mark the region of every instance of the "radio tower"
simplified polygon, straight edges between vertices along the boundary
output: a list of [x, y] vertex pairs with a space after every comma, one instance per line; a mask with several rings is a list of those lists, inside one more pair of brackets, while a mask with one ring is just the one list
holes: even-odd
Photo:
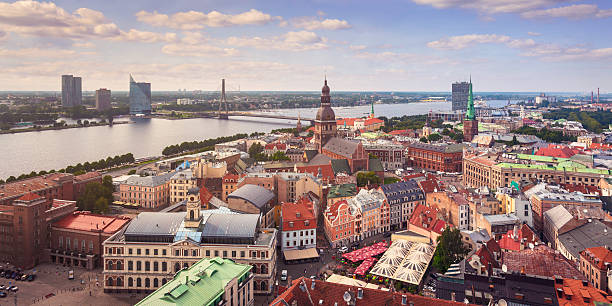
[[[219, 115], [219, 119], [228, 119], [228, 110], [226, 97], [225, 90], [225, 79], [222, 79], [222, 85], [220, 102], [219, 106], [219, 110], [218, 115]], [[222, 113], [222, 109], [224, 105], [225, 111], [225, 113]]]

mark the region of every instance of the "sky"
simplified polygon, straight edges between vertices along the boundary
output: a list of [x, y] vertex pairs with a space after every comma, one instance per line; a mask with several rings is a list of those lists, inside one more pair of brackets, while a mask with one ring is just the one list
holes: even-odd
[[220, 78], [225, 78], [229, 90], [318, 91], [326, 74], [332, 91], [450, 91], [452, 82], [473, 79], [474, 91], [589, 92], [600, 87], [602, 93], [612, 91], [612, 1], [548, 0], [331, 0], [324, 1], [264, 0], [231, 1], [223, 0], [174, 1], [150, 0], [58, 1], [48, 2], [26, 1], [0, 2], [0, 91], [21, 90], [61, 91], [61, 74], [72, 74], [83, 78], [82, 85], [84, 92], [106, 87], [115, 91], [128, 91], [130, 72], [138, 82], [150, 82], [153, 91], [172, 90], [220, 90]]

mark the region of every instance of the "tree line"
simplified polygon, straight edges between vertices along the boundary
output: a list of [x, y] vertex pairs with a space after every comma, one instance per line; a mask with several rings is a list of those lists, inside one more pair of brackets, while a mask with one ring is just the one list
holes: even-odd
[[[101, 159], [98, 161], [79, 163], [75, 165], [71, 165], [59, 170], [48, 170], [50, 171], [43, 170], [39, 172], [33, 171], [27, 174], [22, 174], [16, 177], [15, 176], [11, 176], [6, 179], [7, 183], [20, 180], [57, 172], [64, 173], [70, 173], [75, 175], [79, 175], [91, 171], [115, 167], [134, 162], [135, 159], [132, 153], [126, 153], [128, 154], [119, 155], [112, 157], [108, 157], [105, 159]], [[0, 179], [0, 184], [5, 183], [5, 180]]]
[[566, 119], [572, 121], [576, 121], [581, 123], [585, 129], [592, 132], [599, 133], [610, 124], [612, 124], [612, 112], [607, 111], [587, 112], [582, 112], [571, 109], [567, 109], [563, 108], [565, 109], [555, 110], [543, 114], [543, 118], [555, 120], [560, 119]]
[[566, 141], [571, 142], [576, 141], [577, 137], [575, 136], [565, 135], [560, 131], [554, 131], [543, 128], [540, 131], [535, 128], [530, 126], [524, 126], [511, 132], [517, 134], [530, 135], [534, 135], [543, 140], [547, 142], [560, 143]]
[[167, 156], [186, 152], [199, 150], [211, 147], [217, 144], [236, 140], [241, 139], [248, 137], [248, 134], [241, 133], [231, 136], [226, 136], [209, 139], [202, 141], [184, 142], [180, 144], [172, 145], [165, 147], [162, 152], [163, 156]]

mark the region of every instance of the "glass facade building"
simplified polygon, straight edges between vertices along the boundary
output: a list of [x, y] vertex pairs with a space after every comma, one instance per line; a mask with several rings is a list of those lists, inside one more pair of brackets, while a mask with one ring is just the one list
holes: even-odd
[[151, 84], [142, 82], [135, 82], [131, 75], [130, 77], [130, 88], [129, 97], [130, 113], [131, 115], [144, 114], [146, 115], [151, 113]]
[[62, 107], [70, 107], [80, 105], [82, 104], [82, 81], [81, 77], [75, 77], [72, 75], [62, 75]]

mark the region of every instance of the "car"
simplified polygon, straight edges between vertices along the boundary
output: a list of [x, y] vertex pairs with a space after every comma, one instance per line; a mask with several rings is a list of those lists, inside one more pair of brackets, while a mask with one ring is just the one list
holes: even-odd
[[23, 274], [20, 279], [22, 281], [26, 281], [28, 277], [28, 275], [27, 274]]
[[2, 285], [0, 285], [0, 291], [4, 290], [6, 288]]
[[10, 286], [12, 287], [8, 290], [15, 292], [16, 292], [20, 289], [16, 286]]
[[4, 298], [8, 296], [7, 295], [5, 292], [1, 291], [0, 292], [0, 298]]
[[348, 247], [344, 246], [338, 249], [340, 250], [337, 250], [341, 253], [344, 253], [348, 251]]
[[36, 274], [31, 274], [29, 275], [28, 276], [27, 281], [31, 282], [32, 281], [36, 279]]
[[282, 270], [281, 273], [281, 281], [286, 281], [288, 277], [288, 271], [286, 270]]

